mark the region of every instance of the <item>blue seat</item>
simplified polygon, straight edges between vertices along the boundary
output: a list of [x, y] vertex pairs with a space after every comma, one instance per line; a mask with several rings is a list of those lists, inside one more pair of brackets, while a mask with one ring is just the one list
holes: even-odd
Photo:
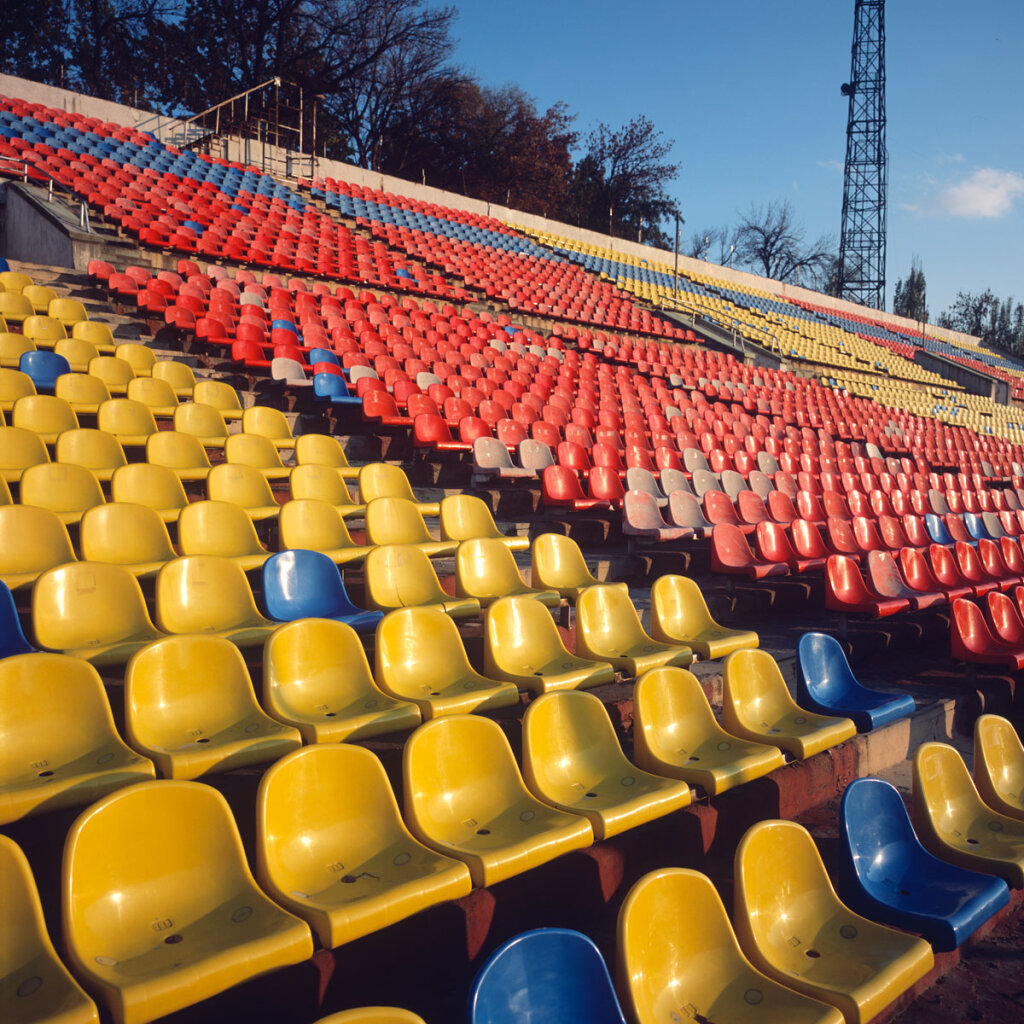
[[955, 543], [946, 526], [941, 517], [934, 513], [926, 513], [925, 518], [925, 524], [926, 530], [933, 543], [949, 546], [951, 546]]
[[590, 938], [578, 932], [559, 928], [541, 928], [518, 935], [502, 945], [479, 971], [470, 991], [468, 1024], [518, 1024], [527, 1020], [532, 1024], [626, 1024], [602, 955]]
[[348, 596], [339, 570], [327, 555], [312, 550], [292, 549], [272, 555], [264, 564], [262, 571], [264, 598], [268, 615], [277, 621], [286, 622], [304, 618], [324, 618], [345, 622], [358, 632], [372, 632], [383, 617], [383, 612], [365, 610], [354, 605]]
[[19, 360], [19, 370], [30, 377], [39, 393], [54, 393], [57, 377], [71, 372], [69, 361], [63, 356], [49, 350], [35, 350], [22, 353]]
[[963, 515], [963, 521], [968, 532], [974, 541], [982, 539], [994, 539], [988, 531], [981, 517], [971, 512], [965, 512]]
[[335, 352], [324, 348], [314, 348], [309, 351], [308, 358], [309, 364], [312, 366], [318, 363], [328, 363], [336, 366], [340, 366], [340, 362]]
[[851, 718], [862, 733], [914, 714], [915, 700], [908, 694], [895, 695], [872, 690], [861, 685], [853, 675], [842, 648], [838, 641], [826, 634], [813, 632], [804, 634], [798, 643], [796, 665], [797, 701], [801, 707], [822, 714]]
[[865, 917], [923, 935], [937, 951], [948, 951], [957, 947], [1010, 900], [1006, 881], [937, 859], [919, 843], [902, 798], [892, 784], [873, 778], [856, 780], [847, 787], [842, 798], [840, 816], [840, 890], [849, 906]]
[[362, 399], [351, 394], [343, 377], [334, 373], [321, 372], [313, 374], [313, 386], [314, 396], [319, 399], [337, 404], [362, 405]]
[[13, 596], [6, 584], [0, 581], [0, 658], [18, 654], [35, 652], [37, 650], [28, 641], [23, 632], [16, 608]]

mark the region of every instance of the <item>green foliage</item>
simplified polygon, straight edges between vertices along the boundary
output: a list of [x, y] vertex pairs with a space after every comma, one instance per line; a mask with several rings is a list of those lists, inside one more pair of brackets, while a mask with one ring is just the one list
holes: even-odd
[[1024, 306], [1010, 297], [1000, 300], [989, 289], [979, 294], [959, 291], [951, 307], [939, 315], [937, 322], [940, 326], [979, 338], [988, 346], [1005, 350], [1016, 355], [1024, 355]]
[[915, 256], [906, 280], [898, 279], [894, 288], [893, 310], [895, 314], [915, 321], [924, 323], [928, 321], [929, 315], [927, 305], [925, 276], [919, 262]]

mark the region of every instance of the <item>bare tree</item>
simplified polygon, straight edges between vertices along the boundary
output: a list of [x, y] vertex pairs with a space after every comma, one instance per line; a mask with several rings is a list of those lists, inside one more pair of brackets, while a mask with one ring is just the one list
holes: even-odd
[[823, 236], [809, 244], [805, 242], [805, 229], [796, 222], [794, 213], [788, 201], [774, 201], [765, 206], [752, 207], [741, 220], [735, 232], [736, 262], [770, 279], [821, 288], [826, 282], [835, 251], [835, 240], [829, 236]]
[[684, 255], [722, 265], [731, 264], [734, 253], [735, 237], [728, 227], [709, 227], [691, 234], [687, 243], [681, 249]]

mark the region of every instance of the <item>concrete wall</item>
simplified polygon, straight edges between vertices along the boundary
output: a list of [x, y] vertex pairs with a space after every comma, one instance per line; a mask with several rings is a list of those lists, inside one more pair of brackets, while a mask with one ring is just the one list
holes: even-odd
[[12, 184], [0, 185], [0, 202], [4, 206], [3, 229], [0, 239], [0, 249], [8, 259], [62, 267], [75, 267], [73, 242], [65, 227], [61, 226], [57, 219], [48, 217], [26, 198], [19, 186]]

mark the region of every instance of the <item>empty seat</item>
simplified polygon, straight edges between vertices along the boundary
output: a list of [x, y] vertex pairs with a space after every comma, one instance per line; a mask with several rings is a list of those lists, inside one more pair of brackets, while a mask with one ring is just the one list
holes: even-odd
[[0, 425], [0, 472], [5, 482], [15, 483], [19, 481], [24, 470], [31, 466], [48, 463], [50, 459], [44, 441], [31, 429]]
[[41, 573], [51, 568], [77, 560], [67, 529], [59, 516], [51, 510], [30, 505], [12, 505], [0, 506], [0, 579], [12, 591], [31, 586]]
[[[224, 448], [229, 435], [223, 415], [219, 409], [196, 400], [179, 404], [174, 413], [173, 424], [174, 431], [194, 435], [205, 447]], [[203, 382], [197, 382], [197, 388]]]
[[[532, 580], [542, 587], [557, 590], [562, 597], [575, 603], [583, 589], [602, 583], [590, 571], [576, 542], [567, 536], [553, 533], [543, 533], [534, 539], [531, 550]], [[615, 586], [628, 593], [628, 583], [606, 584]]]
[[421, 514], [435, 516], [439, 514], [439, 504], [435, 502], [420, 502], [414, 494], [404, 471], [400, 467], [382, 463], [371, 463], [364, 466], [359, 470], [358, 483], [360, 500], [368, 505], [375, 499], [385, 497], [403, 498], [415, 504]]
[[511, 536], [502, 534], [496, 525], [489, 509], [480, 498], [466, 494], [447, 496], [440, 504], [440, 534], [442, 540], [460, 542], [467, 540], [481, 538], [492, 538], [498, 540], [512, 551], [526, 551], [530, 545], [529, 538], [524, 536]]
[[101, 430], [86, 428], [64, 430], [58, 437], [55, 450], [57, 463], [73, 464], [85, 467], [100, 481], [110, 481], [114, 473], [118, 468], [128, 463], [121, 445], [114, 436]]
[[257, 405], [245, 409], [242, 419], [242, 428], [245, 433], [263, 436], [272, 442], [275, 448], [292, 450], [295, 446], [295, 437], [284, 413], [277, 409], [265, 406]]
[[337, 507], [324, 501], [310, 498], [289, 500], [281, 508], [279, 519], [280, 548], [285, 549], [308, 549], [324, 553], [337, 565], [357, 564], [363, 561], [370, 548], [364, 545], [358, 545], [352, 540], [341, 513]]
[[176, 522], [188, 502], [182, 483], [173, 470], [166, 467], [141, 463], [131, 463], [114, 471], [111, 481], [111, 497], [114, 502], [131, 502], [151, 508], [166, 522]]
[[[9, 368], [0, 368], [0, 411], [10, 417], [13, 411], [14, 406], [20, 399], [36, 396], [36, 388], [31, 378], [26, 374], [17, 369]], [[35, 429], [27, 424], [26, 429]], [[54, 403], [44, 403], [44, 405], [51, 405]]]
[[178, 360], [164, 359], [157, 359], [152, 366], [151, 374], [154, 380], [161, 380], [170, 385], [179, 401], [185, 399], [191, 400], [197, 382], [191, 366]]
[[483, 538], [464, 541], [458, 545], [455, 562], [456, 574], [456, 592], [459, 597], [477, 599], [483, 608], [501, 597], [518, 596], [533, 598], [546, 606], [557, 606], [561, 600], [556, 590], [541, 590], [530, 587], [523, 580], [510, 549], [498, 538]]
[[193, 402], [217, 409], [224, 420], [241, 419], [244, 411], [236, 391], [231, 385], [224, 381], [206, 378], [196, 381], [192, 394]]
[[290, 494], [292, 499], [313, 499], [329, 503], [335, 507], [343, 517], [364, 515], [366, 506], [354, 501], [340, 468], [312, 463], [303, 463], [292, 468], [289, 475]]
[[974, 725], [973, 779], [982, 799], [989, 808], [1024, 822], [1024, 748], [1014, 727], [1006, 718], [992, 714], [984, 714], [977, 718]]
[[398, 544], [417, 547], [430, 557], [454, 554], [459, 543], [453, 540], [435, 540], [430, 533], [416, 504], [404, 498], [384, 497], [370, 500], [366, 507], [365, 522], [368, 543], [376, 545], [389, 544]]
[[170, 539], [167, 528], [159, 514], [154, 510], [138, 504], [113, 502], [87, 510], [83, 516], [80, 528], [80, 548], [84, 561], [115, 563], [125, 568], [136, 577], [153, 577], [169, 561], [177, 556]]
[[125, 342], [117, 345], [115, 352], [115, 357], [122, 359], [131, 365], [137, 377], [151, 377], [157, 358], [153, 349], [143, 344], [135, 342]]
[[11, 422], [14, 427], [31, 430], [46, 444], [53, 445], [60, 433], [66, 430], [78, 428], [79, 422], [76, 414], [68, 403], [54, 395], [32, 394], [16, 399], [11, 415]]
[[278, 518], [281, 508], [267, 479], [258, 469], [250, 466], [222, 463], [213, 467], [209, 472], [206, 484], [207, 495], [210, 500], [227, 502], [240, 506], [254, 522]]
[[179, 401], [173, 387], [168, 382], [148, 376], [134, 378], [128, 383], [126, 397], [133, 401], [137, 401], [147, 406], [155, 417], [172, 418]]
[[82, 814], [69, 830], [63, 860], [64, 934], [68, 956], [75, 972], [109, 1010], [116, 1024], [140, 1024], [193, 1004], [264, 972], [307, 960], [314, 952], [308, 925], [276, 906], [258, 889], [249, 870], [238, 830], [226, 800], [216, 791], [199, 783], [164, 780], [133, 786], [105, 798]]
[[47, 463], [27, 467], [22, 475], [20, 483], [20, 499], [22, 504], [37, 506], [51, 510], [66, 524], [77, 523], [86, 510], [103, 504], [105, 499], [99, 482], [94, 474], [87, 468], [73, 464]]
[[651, 635], [660, 642], [687, 645], [703, 660], [721, 658], [738, 649], [758, 647], [759, 636], [753, 631], [730, 629], [722, 626], [712, 618], [699, 587], [692, 579], [678, 575], [664, 575], [657, 578], [651, 588]]
[[211, 464], [205, 448], [200, 440], [195, 436], [175, 430], [159, 431], [148, 438], [146, 445], [146, 461], [151, 464], [166, 467], [172, 470], [181, 481], [205, 481], [210, 474]]
[[51, 299], [48, 309], [48, 315], [58, 320], [67, 327], [72, 327], [76, 322], [88, 320], [88, 315], [84, 306], [79, 300], [65, 296]]
[[365, 600], [368, 606], [384, 611], [424, 605], [436, 606], [447, 614], [457, 618], [474, 617], [480, 614], [480, 602], [473, 598], [456, 598], [443, 590], [429, 558], [419, 547], [407, 545], [385, 545], [373, 548], [367, 555], [365, 565]]
[[[25, 352], [20, 358], [18, 366], [19, 370], [29, 376], [33, 383], [37, 392], [53, 393], [58, 379], [62, 374], [66, 374], [71, 372], [70, 364], [65, 357], [54, 352], [48, 351], [37, 350]], [[38, 343], [42, 339], [34, 338]]]
[[295, 457], [298, 465], [311, 464], [336, 468], [345, 480], [357, 480], [359, 469], [351, 466], [339, 438], [319, 433], [300, 434], [295, 440]]
[[634, 689], [634, 754], [637, 764], [649, 772], [683, 780], [713, 795], [762, 776], [784, 764], [784, 755], [778, 747], [762, 742], [754, 742], [731, 735], [719, 726], [698, 680], [689, 670], [676, 667], [660, 667], [642, 674]]
[[251, 519], [242, 507], [229, 502], [199, 501], [188, 504], [181, 512], [178, 522], [178, 542], [183, 555], [212, 555], [231, 559], [245, 571], [260, 568], [271, 554], [261, 543]]
[[509, 743], [499, 725], [486, 717], [471, 715], [448, 715], [423, 724], [408, 739], [403, 750], [404, 817], [411, 831], [423, 842], [467, 863], [475, 887], [489, 886], [569, 852], [589, 846], [593, 840], [592, 828], [586, 818], [556, 810], [534, 798], [525, 786]]
[[145, 447], [150, 436], [156, 433], [158, 429], [152, 410], [143, 403], [126, 398], [115, 398], [101, 404], [97, 412], [97, 427], [115, 435], [123, 446]]
[[270, 480], [286, 480], [292, 470], [283, 464], [280, 455], [270, 439], [258, 434], [232, 434], [226, 440], [224, 446], [224, 456], [228, 463], [251, 466], [258, 469]]

